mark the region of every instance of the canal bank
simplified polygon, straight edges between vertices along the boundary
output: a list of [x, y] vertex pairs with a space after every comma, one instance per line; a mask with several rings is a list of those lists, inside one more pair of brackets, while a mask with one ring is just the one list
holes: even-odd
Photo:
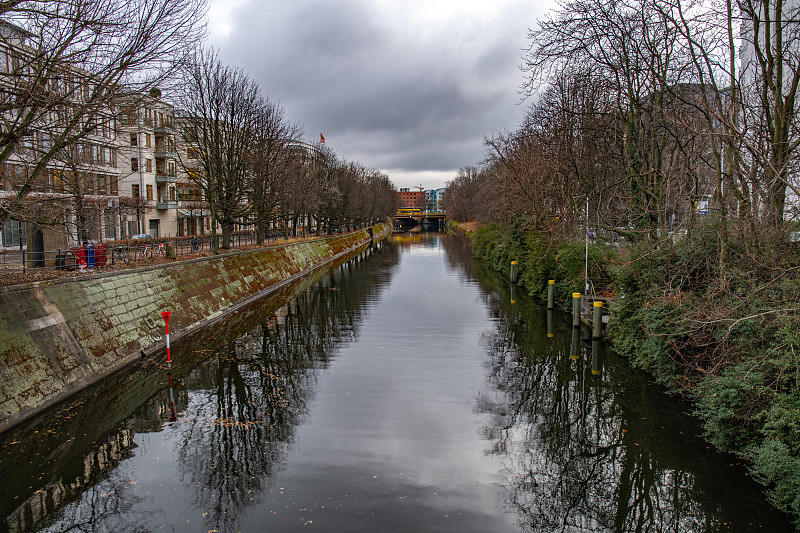
[[0, 288], [0, 432], [26, 419], [163, 346], [164, 323], [159, 313], [171, 310], [170, 326], [172, 339], [176, 339], [209, 323], [309, 272], [389, 234], [389, 226], [379, 225], [361, 231], [310, 241], [138, 269], [117, 273], [93, 275], [66, 280]]
[[[611, 246], [588, 245], [588, 279], [607, 279], [619, 295], [609, 333], [615, 349], [634, 368], [646, 371], [652, 380], [688, 402], [703, 426], [703, 437], [718, 450], [738, 456], [758, 482], [765, 486], [771, 500], [800, 524], [800, 443], [796, 429], [800, 423], [800, 402], [798, 394], [798, 321], [796, 310], [800, 281], [795, 268], [748, 264], [746, 255], [731, 256], [720, 271], [720, 246], [714, 226], [699, 229], [683, 239], [668, 240], [657, 247], [631, 246], [622, 256]], [[488, 224], [465, 232], [477, 257], [507, 280], [512, 259], [519, 261], [519, 291], [546, 302], [548, 279], [556, 279], [556, 307], [568, 312], [569, 292], [582, 290], [587, 258], [586, 242], [550, 241], [547, 236], [519, 228]], [[797, 249], [786, 247], [781, 257], [784, 265], [796, 265], [800, 257]]]

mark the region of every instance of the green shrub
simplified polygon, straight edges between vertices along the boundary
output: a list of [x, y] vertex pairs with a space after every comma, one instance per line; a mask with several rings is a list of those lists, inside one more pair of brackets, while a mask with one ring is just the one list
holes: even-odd
[[[702, 420], [706, 438], [718, 449], [734, 453], [751, 461], [753, 475], [766, 486], [774, 504], [800, 519], [800, 322], [796, 302], [800, 301], [800, 274], [796, 269], [754, 260], [750, 250], [740, 249], [735, 239], [728, 243], [726, 258], [722, 261], [718, 222], [709, 216], [685, 238], [675, 242], [641, 243], [627, 253], [623, 267], [617, 267], [621, 260], [612, 248], [590, 245], [589, 253], [590, 278], [613, 277], [617, 294], [610, 334], [617, 352], [628, 357], [632, 365], [647, 371], [661, 384], [695, 401], [695, 411]], [[568, 311], [571, 304], [570, 292], [583, 290], [586, 248], [584, 242], [551, 242], [547, 236], [528, 230], [523, 220], [510, 228], [494, 225], [484, 226], [473, 237], [475, 256], [506, 277], [512, 260], [519, 261], [519, 282], [531, 296], [546, 300], [548, 279], [556, 279], [556, 305]], [[789, 248], [785, 256], [797, 260]]]
[[[522, 223], [510, 228], [489, 224], [478, 229], [472, 237], [474, 258], [488, 264], [503, 277], [510, 276], [511, 261], [517, 261], [518, 273], [518, 283], [532, 296], [543, 300], [547, 299], [548, 280], [556, 279], [555, 298], [558, 307], [568, 311], [571, 307], [571, 292], [583, 292], [586, 254], [585, 244], [572, 242], [551, 242], [547, 236], [525, 228]], [[616, 259], [616, 252], [608, 247], [591, 244], [589, 250], [590, 278], [612, 278], [607, 272], [605, 266]]]
[[800, 487], [800, 460], [783, 442], [772, 440], [765, 440], [761, 445], [757, 447], [748, 455], [753, 462], [752, 471], [758, 480], [771, 488], [768, 493], [770, 499], [778, 508], [790, 513], [795, 517], [795, 524], [800, 526]]

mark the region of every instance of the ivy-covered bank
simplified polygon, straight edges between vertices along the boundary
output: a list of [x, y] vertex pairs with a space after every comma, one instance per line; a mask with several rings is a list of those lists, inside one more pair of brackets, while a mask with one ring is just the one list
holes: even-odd
[[[774, 505], [792, 514], [800, 526], [800, 299], [800, 257], [791, 243], [774, 255], [770, 262], [757, 261], [732, 245], [722, 252], [716, 227], [710, 225], [685, 236], [654, 245], [630, 246], [622, 253], [615, 246], [589, 244], [589, 277], [611, 279], [611, 289], [617, 297], [609, 335], [617, 352], [628, 358], [633, 366], [649, 372], [659, 384], [692, 400], [709, 442], [722, 451], [731, 452], [746, 460], [753, 475], [766, 486]], [[534, 298], [546, 299], [547, 279], [556, 279], [557, 303], [567, 311], [571, 291], [583, 292], [585, 242], [555, 242], [522, 228], [486, 225], [469, 234], [476, 259], [490, 264], [503, 275], [508, 277], [512, 259], [518, 263], [520, 287]]]

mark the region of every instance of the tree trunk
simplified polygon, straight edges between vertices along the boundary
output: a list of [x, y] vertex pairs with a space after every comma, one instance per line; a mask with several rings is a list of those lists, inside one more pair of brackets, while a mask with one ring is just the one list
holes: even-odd
[[259, 220], [256, 224], [256, 244], [262, 245], [264, 241], [264, 236], [266, 232], [266, 228], [267, 224], [263, 220]]
[[222, 224], [222, 248], [226, 250], [230, 249], [231, 238], [232, 230], [232, 224], [227, 222]]
[[217, 229], [217, 222], [216, 209], [212, 208], [211, 211], [211, 245], [213, 254], [219, 254], [219, 248], [216, 229]]

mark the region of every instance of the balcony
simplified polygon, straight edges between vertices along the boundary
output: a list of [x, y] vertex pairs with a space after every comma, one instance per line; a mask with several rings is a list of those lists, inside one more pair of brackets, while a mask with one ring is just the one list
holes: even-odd
[[165, 199], [160, 199], [156, 204], [156, 209], [159, 210], [178, 209], [178, 201], [169, 201]]
[[177, 183], [177, 176], [173, 174], [167, 173], [157, 169], [155, 179], [157, 184], [172, 184]]
[[154, 157], [158, 158], [177, 159], [177, 154], [174, 149], [170, 150], [171, 149], [161, 146], [156, 145], [154, 153]]
[[172, 125], [165, 124], [161, 124], [154, 127], [154, 133], [174, 134], [174, 129]]

